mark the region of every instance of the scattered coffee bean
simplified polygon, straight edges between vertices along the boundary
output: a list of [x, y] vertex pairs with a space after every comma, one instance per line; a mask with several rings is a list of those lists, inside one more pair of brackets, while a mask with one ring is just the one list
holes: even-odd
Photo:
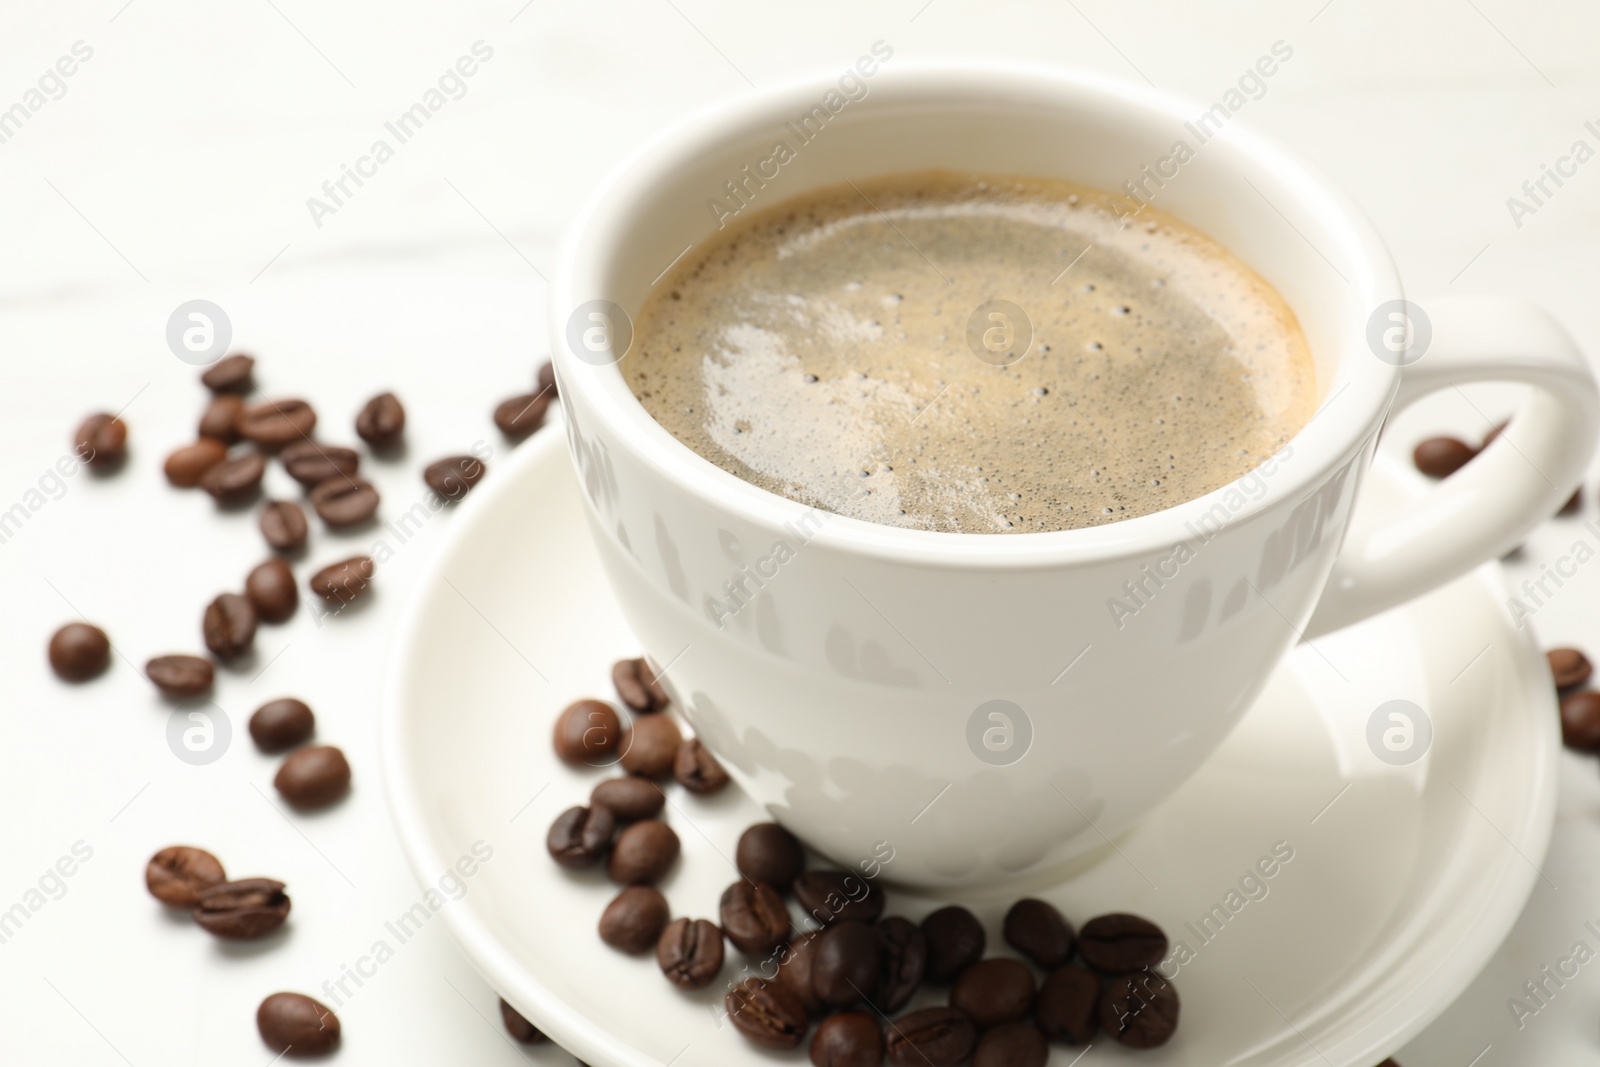
[[205, 850], [188, 846], [170, 846], [159, 851], [148, 861], [146, 872], [146, 882], [149, 892], [164, 904], [186, 908], [194, 908], [204, 891], [227, 880], [222, 864], [215, 856]]
[[192, 910], [193, 919], [206, 931], [220, 938], [232, 940], [248, 940], [268, 935], [282, 926], [292, 908], [290, 898], [284, 894], [284, 884], [271, 879], [251, 878], [217, 884], [203, 890]]
[[425, 468], [423, 478], [428, 487], [447, 500], [456, 500], [462, 497], [478, 483], [486, 472], [486, 466], [475, 457], [468, 455], [447, 457], [436, 461]]
[[623, 889], [604, 909], [599, 922], [599, 931], [602, 941], [614, 948], [630, 954], [642, 953], [656, 946], [669, 919], [669, 908], [665, 897], [652, 886], [632, 885]]
[[260, 452], [250, 451], [236, 457], [226, 459], [209, 467], [199, 476], [198, 485], [222, 505], [232, 506], [253, 500], [258, 492], [265, 472], [265, 460]]
[[960, 906], [952, 905], [934, 911], [922, 920], [921, 927], [927, 941], [926, 981], [942, 984], [953, 981], [961, 972], [982, 958], [986, 944], [986, 935], [982, 925], [970, 910]]
[[298, 591], [291, 568], [280, 559], [272, 558], [260, 563], [248, 573], [245, 584], [245, 594], [260, 619], [269, 623], [281, 623], [292, 616], [298, 605]]
[[905, 1015], [894, 1021], [889, 1030], [886, 1047], [890, 1061], [898, 1067], [956, 1067], [970, 1056], [977, 1042], [977, 1032], [973, 1022], [958, 1009], [947, 1007], [931, 1007]]
[[273, 1050], [291, 1058], [323, 1056], [338, 1048], [341, 1038], [341, 1024], [332, 1011], [318, 1001], [299, 993], [279, 992], [264, 999], [257, 1011], [257, 1026], [263, 1041]]
[[869, 1011], [849, 1011], [836, 1014], [823, 1020], [812, 1039], [809, 1050], [809, 1058], [814, 1067], [878, 1067], [884, 1057], [884, 1037], [877, 1017]]
[[286, 553], [295, 552], [304, 547], [308, 534], [308, 524], [303, 511], [298, 504], [291, 501], [268, 501], [259, 518], [259, 527], [269, 546], [275, 550]]
[[1112, 979], [1102, 994], [1099, 1003], [1100, 1024], [1110, 1036], [1125, 1046], [1137, 1049], [1150, 1049], [1165, 1044], [1177, 1028], [1180, 1010], [1178, 996], [1172, 985], [1150, 970], [1146, 970]]
[[724, 999], [725, 1009], [735, 1028], [749, 1041], [763, 1047], [783, 1050], [797, 1047], [809, 1028], [809, 1019], [804, 1008], [796, 998], [773, 983], [760, 978], [750, 978], [728, 992]]
[[74, 436], [74, 447], [79, 457], [92, 468], [106, 470], [116, 467], [126, 456], [127, 427], [118, 417], [105, 413], [97, 413], [90, 416], [81, 423]]
[[972, 1067], [1045, 1067], [1049, 1058], [1049, 1048], [1044, 1034], [1032, 1022], [1021, 1021], [1004, 1024], [986, 1032], [979, 1038], [972, 1060]]
[[328, 566], [316, 572], [309, 580], [308, 585], [311, 591], [329, 603], [348, 604], [364, 594], [371, 584], [375, 568], [372, 560], [365, 556], [357, 556]]
[[660, 711], [670, 703], [670, 699], [660, 684], [655, 674], [643, 657], [616, 661], [612, 669], [612, 678], [619, 696], [631, 710], [641, 713]]
[[721, 927], [730, 942], [740, 951], [753, 956], [761, 956], [787, 941], [791, 927], [788, 911], [779, 893], [771, 885], [741, 879], [731, 884], [721, 895], [719, 910]]
[[658, 815], [664, 807], [665, 795], [659, 786], [652, 781], [632, 776], [606, 779], [595, 786], [591, 795], [591, 803], [602, 804], [609, 808], [620, 822], [633, 822]]
[[925, 973], [927, 952], [926, 938], [916, 924], [900, 916], [889, 916], [877, 923], [875, 929], [880, 965], [881, 980], [875, 1006], [885, 1014], [892, 1014], [904, 1008], [920, 986]]
[[678, 857], [680, 846], [678, 836], [667, 824], [655, 819], [647, 819], [628, 825], [618, 835], [607, 864], [608, 877], [620, 884], [651, 884], [660, 880]]
[[204, 641], [208, 649], [220, 659], [232, 659], [247, 653], [252, 646], [258, 622], [256, 612], [249, 599], [234, 593], [225, 593], [216, 597], [205, 609], [202, 626]]
[[1584, 752], [1600, 752], [1600, 693], [1593, 690], [1583, 690], [1562, 696], [1559, 705], [1563, 742], [1568, 748]]
[[720, 763], [698, 738], [690, 738], [680, 744], [675, 754], [673, 772], [675, 780], [691, 793], [698, 795], [712, 795], [726, 787], [730, 778]]
[[337, 476], [353, 479], [359, 468], [359, 455], [353, 449], [300, 439], [284, 447], [279, 454], [280, 461], [289, 475], [308, 490]]
[[169, 483], [179, 488], [192, 488], [198, 485], [204, 472], [227, 458], [227, 446], [220, 440], [202, 437], [195, 442], [178, 448], [167, 457], [163, 469]]
[[546, 360], [538, 369], [536, 376], [536, 382], [538, 389], [541, 393], [548, 393], [553, 396], [558, 396], [559, 390], [552, 363]]
[[803, 1006], [809, 1015], [816, 1016], [824, 1013], [827, 1007], [815, 993], [812, 984], [813, 967], [820, 934], [816, 933], [797, 934], [777, 955], [779, 967], [774, 983]]
[[950, 1004], [966, 1013], [981, 1030], [1025, 1018], [1033, 1008], [1036, 989], [1032, 971], [1021, 961], [1001, 956], [977, 961], [961, 972], [951, 989]]
[[235, 428], [241, 437], [264, 449], [275, 451], [293, 443], [308, 439], [318, 421], [314, 409], [304, 400], [290, 398], [265, 402], [243, 409], [235, 420]]
[[703, 988], [714, 980], [721, 968], [724, 957], [722, 933], [714, 923], [703, 919], [697, 920], [681, 917], [668, 924], [658, 940], [656, 948], [657, 961], [663, 973], [674, 986], [688, 990]]
[[1159, 927], [1147, 920], [1131, 914], [1115, 913], [1096, 917], [1084, 925], [1078, 937], [1078, 950], [1084, 962], [1094, 970], [1110, 975], [1125, 974], [1155, 965], [1165, 957], [1168, 946], [1167, 937]]
[[1098, 1005], [1101, 989], [1099, 977], [1083, 967], [1068, 965], [1056, 968], [1047, 975], [1039, 990], [1035, 1003], [1034, 1020], [1050, 1040], [1075, 1045], [1088, 1043], [1098, 1030]]
[[792, 886], [796, 900], [817, 926], [826, 927], [840, 921], [876, 922], [881, 916], [884, 908], [884, 894], [874, 890], [868, 881], [859, 875], [836, 870], [805, 871], [797, 876]]
[[1478, 453], [1472, 446], [1454, 437], [1442, 436], [1426, 439], [1417, 445], [1413, 455], [1414, 463], [1418, 470], [1429, 477], [1444, 478], [1465, 466]]
[[665, 778], [673, 773], [676, 755], [681, 741], [681, 731], [669, 716], [662, 715], [649, 715], [636, 718], [623, 739], [620, 763], [629, 773], [649, 778]]
[[1582, 493], [1581, 486], [1573, 491], [1573, 493], [1559, 511], [1558, 515], [1566, 516], [1575, 513], [1580, 509], [1582, 500]]
[[380, 503], [380, 496], [375, 487], [365, 480], [336, 475], [316, 485], [309, 494], [310, 503], [321, 519], [330, 527], [346, 527], [366, 522], [375, 515]]
[[264, 703], [252, 714], [248, 725], [249, 733], [260, 751], [271, 754], [284, 751], [302, 743], [312, 737], [315, 727], [315, 718], [311, 708], [302, 701], [294, 698], [281, 698]]
[[557, 719], [554, 731], [554, 749], [559, 758], [571, 764], [601, 765], [610, 762], [609, 758], [616, 749], [622, 736], [622, 726], [615, 710], [609, 705], [599, 700], [585, 699], [568, 706]]
[[214, 393], [241, 393], [249, 391], [253, 383], [253, 371], [255, 360], [251, 356], [244, 354], [236, 354], [222, 358], [201, 373], [201, 382]]
[[867, 923], [843, 921], [834, 924], [820, 934], [812, 963], [812, 988], [817, 997], [827, 1005], [843, 1008], [872, 1002], [877, 995], [880, 979], [879, 945], [875, 928]]
[[1570, 689], [1585, 683], [1590, 679], [1593, 671], [1592, 664], [1582, 651], [1572, 648], [1558, 648], [1547, 651], [1547, 658], [1556, 688], [1560, 690]]
[[52, 636], [48, 645], [48, 660], [54, 672], [63, 680], [71, 682], [83, 682], [101, 675], [110, 665], [111, 646], [105, 633], [97, 627], [83, 622], [73, 622], [60, 627]]
[[356, 416], [355, 429], [359, 437], [375, 449], [388, 449], [399, 443], [405, 427], [405, 410], [393, 392], [385, 392], [370, 399]]
[[1071, 956], [1075, 947], [1075, 936], [1072, 927], [1057, 909], [1047, 902], [1035, 899], [1022, 899], [1015, 903], [1004, 918], [1003, 937], [1008, 944], [1046, 970], [1064, 964]]
[[800, 842], [776, 822], [753, 824], [741, 834], [736, 847], [735, 860], [736, 867], [742, 875], [755, 881], [768, 883], [781, 891], [787, 891], [805, 868], [805, 854]]
[[535, 393], [508, 398], [496, 406], [493, 415], [493, 420], [502, 433], [513, 440], [520, 440], [537, 431], [543, 424], [551, 398], [549, 394]]
[[547, 851], [558, 864], [571, 870], [596, 865], [610, 849], [617, 822], [611, 810], [598, 803], [592, 807], [575, 806], [557, 815], [547, 835]]
[[222, 394], [214, 397], [203, 413], [197, 428], [198, 435], [202, 438], [207, 438], [230, 444], [239, 440], [235, 423], [244, 406], [243, 400], [239, 396], [232, 394]]
[[274, 786], [291, 806], [303, 810], [319, 808], [337, 801], [350, 790], [351, 769], [342, 751], [338, 747], [322, 745], [298, 749], [286, 758], [274, 778]]
[[501, 997], [499, 1003], [503, 1024], [508, 1034], [520, 1044], [538, 1044], [547, 1040], [546, 1036], [514, 1008]]
[[182, 654], [157, 656], [146, 663], [146, 676], [166, 696], [179, 699], [192, 698], [208, 692], [213, 684], [214, 670], [211, 663], [204, 658]]

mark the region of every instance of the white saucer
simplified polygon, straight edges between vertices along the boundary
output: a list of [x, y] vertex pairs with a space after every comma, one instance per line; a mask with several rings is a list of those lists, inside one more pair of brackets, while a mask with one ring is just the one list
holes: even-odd
[[[1553, 823], [1560, 742], [1549, 675], [1529, 633], [1514, 630], [1503, 607], [1498, 565], [1491, 565], [1414, 604], [1292, 652], [1254, 709], [1211, 761], [1165, 805], [1065, 883], [1025, 890], [1056, 902], [1075, 924], [1114, 909], [1146, 914], [1195, 953], [1174, 978], [1182, 1000], [1181, 1028], [1169, 1046], [1134, 1054], [1099, 1036], [1081, 1063], [1132, 1061], [1147, 1065], [1371, 1067], [1421, 1029], [1466, 987], [1512, 926], [1535, 881]], [[585, 798], [604, 771], [576, 771], [555, 760], [549, 743], [554, 713], [580, 695], [611, 697], [610, 664], [638, 651], [611, 598], [593, 551], [559, 427], [526, 444], [465, 501], [449, 540], [418, 587], [399, 630], [382, 707], [381, 744], [389, 806], [413, 871], [430, 888], [480, 841], [494, 850], [441, 910], [455, 939], [493, 987], [564, 1047], [594, 1067], [685, 1067], [804, 1062], [805, 1053], [762, 1053], [718, 1020], [722, 984], [688, 996], [667, 985], [652, 957], [623, 957], [598, 941], [595, 922], [614, 889], [595, 871], [577, 878], [550, 862], [543, 841], [553, 816]], [[668, 816], [684, 844], [681, 862], [662, 887], [675, 913], [714, 919], [738, 832], [765, 815], [733, 788], [707, 801], [670, 786]], [[1425, 707], [1434, 728], [1430, 751], [1408, 767], [1381, 762], [1365, 740], [1373, 709], [1395, 698]], [[1295, 852], [1206, 944], [1190, 930], [1281, 840]], [[1412, 490], [1407, 473], [1379, 465], [1366, 491], [1373, 509]], [[997, 929], [1009, 900], [967, 901], [989, 927], [991, 953], [1006, 951]], [[942, 902], [891, 889], [889, 911], [917, 918]], [[1052, 1065], [1070, 1065], [1083, 1049], [1055, 1047]], [[730, 948], [722, 979], [734, 978], [743, 959]], [[547, 1046], [533, 1061], [567, 1062]]]

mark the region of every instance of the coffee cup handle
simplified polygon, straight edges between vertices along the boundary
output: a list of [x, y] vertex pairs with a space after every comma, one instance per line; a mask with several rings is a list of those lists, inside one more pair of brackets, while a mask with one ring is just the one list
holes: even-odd
[[1368, 528], [1350, 530], [1303, 636], [1311, 639], [1412, 599], [1520, 545], [1529, 532], [1560, 509], [1580, 483], [1594, 449], [1600, 421], [1600, 394], [1590, 367], [1568, 333], [1543, 309], [1522, 301], [1496, 298], [1450, 297], [1411, 305], [1413, 317], [1423, 312], [1432, 326], [1432, 341], [1418, 362], [1406, 366], [1389, 417], [1431, 392], [1472, 382], [1489, 381], [1523, 383], [1533, 387], [1502, 433], [1483, 452], [1420, 499]]

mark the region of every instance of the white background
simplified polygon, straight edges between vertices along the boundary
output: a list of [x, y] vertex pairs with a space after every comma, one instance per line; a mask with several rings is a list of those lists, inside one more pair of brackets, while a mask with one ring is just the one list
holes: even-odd
[[[267, 1064], [252, 1018], [261, 996], [283, 987], [316, 994], [419, 897], [386, 818], [375, 760], [376, 688], [399, 603], [452, 516], [441, 515], [397, 551], [370, 606], [319, 628], [308, 613], [260, 633], [255, 661], [221, 674], [216, 698], [236, 730], [228, 753], [209, 767], [182, 764], [165, 744], [168, 710], [134, 668], [154, 653], [198, 649], [201, 607], [265, 555], [251, 512], [218, 514], [205, 496], [167, 487], [159, 463], [191, 433], [206, 394], [163, 342], [166, 317], [182, 301], [203, 296], [225, 307], [267, 393], [310, 398], [331, 441], [351, 441], [350, 418], [368, 395], [392, 387], [412, 414], [406, 458], [370, 467], [392, 515], [422, 497], [421, 464], [482, 440], [506, 455], [488, 414], [499, 398], [527, 390], [544, 349], [543, 297], [562, 228], [595, 180], [636, 142], [696, 104], [815, 67], [842, 68], [882, 38], [903, 58], [963, 52], [1077, 64], [1213, 101], [1280, 38], [1295, 54], [1243, 114], [1342, 182], [1388, 237], [1413, 294], [1484, 291], [1525, 295], [1549, 305], [1591, 353], [1600, 353], [1600, 162], [1591, 162], [1519, 229], [1505, 206], [1521, 185], [1600, 123], [1600, 7], [1571, 2], [1316, 0], [1209, 4], [950, 0], [759, 5], [716, 0], [374, 2], [103, 0], [8, 6], [0, 18], [0, 110], [11, 105], [80, 39], [94, 55], [0, 152], [0, 509], [10, 508], [68, 448], [71, 430], [88, 411], [126, 409], [133, 455], [115, 479], [77, 474], [0, 549], [0, 911], [14, 903], [78, 840], [94, 854], [0, 951], [0, 1064]], [[1600, 785], [1593, 760], [1568, 756], [1553, 849], [1526, 913], [1506, 946], [1459, 1004], [1398, 1057], [1405, 1066], [1600, 1062], [1600, 967], [1588, 967], [1519, 1033], [1504, 1003], [1600, 919]], [[493, 997], [435, 923], [401, 949], [344, 1007], [344, 1063], [513, 1062], [528, 1056], [501, 1038]], [[296, 903], [289, 934], [262, 945], [226, 946], [165, 915], [141, 887], [147, 855], [173, 841], [210, 845], [234, 873], [284, 879]], [[254, 706], [289, 693], [315, 706], [321, 740], [342, 745], [354, 765], [355, 795], [326, 814], [284, 815], [269, 784], [277, 762], [256, 752], [242, 730]], [[455, 99], [319, 229], [305, 205], [479, 39], [495, 52]], [[105, 626], [123, 658], [97, 683], [69, 689], [48, 673], [43, 645], [55, 625], [81, 614]], [[1535, 620], [1545, 642], [1600, 645], [1599, 568], [1582, 571]], [[1396, 427], [1395, 445], [1442, 427], [1479, 435], [1484, 420], [1461, 398], [1419, 410]], [[1582, 529], [1570, 518], [1545, 527], [1510, 569], [1517, 581], [1562, 553]], [[377, 534], [327, 535], [317, 525], [300, 571], [364, 550]], [[1510, 410], [1509, 397], [1489, 389], [1473, 401], [1493, 418]]]

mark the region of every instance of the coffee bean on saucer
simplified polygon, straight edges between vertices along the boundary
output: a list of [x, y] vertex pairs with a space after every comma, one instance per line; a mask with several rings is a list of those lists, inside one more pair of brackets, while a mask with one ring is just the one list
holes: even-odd
[[657, 784], [650, 780], [632, 776], [623, 776], [602, 781], [595, 786], [591, 794], [591, 802], [609, 807], [619, 822], [633, 822], [658, 815], [664, 807], [665, 795]]
[[921, 984], [925, 972], [927, 952], [926, 939], [920, 928], [909, 920], [899, 916], [889, 916], [877, 923], [875, 927], [881, 978], [875, 1006], [884, 1013], [898, 1012], [906, 1006]]
[[171, 485], [181, 488], [192, 488], [198, 485], [204, 472], [227, 458], [228, 448], [221, 440], [203, 437], [193, 443], [182, 446], [170, 453], [164, 464], [164, 474]]
[[716, 978], [724, 959], [722, 932], [714, 923], [703, 919], [696, 920], [680, 917], [667, 925], [657, 942], [656, 951], [658, 965], [668, 980], [676, 987], [688, 990], [703, 988]]
[[385, 392], [370, 399], [356, 416], [355, 429], [359, 437], [375, 449], [388, 449], [399, 443], [405, 426], [405, 410], [393, 392]]
[[1442, 436], [1425, 439], [1416, 446], [1413, 454], [1414, 464], [1418, 470], [1429, 477], [1444, 478], [1460, 469], [1476, 456], [1477, 450], [1470, 445], [1454, 437]]
[[305, 546], [308, 533], [308, 524], [303, 511], [298, 504], [291, 501], [268, 501], [258, 520], [260, 529], [269, 546], [280, 552], [295, 552]]
[[867, 1011], [847, 1011], [832, 1015], [822, 1021], [810, 1043], [809, 1058], [814, 1067], [878, 1067], [884, 1057], [884, 1038], [877, 1016]]
[[309, 490], [336, 476], [353, 479], [359, 468], [359, 455], [353, 449], [300, 439], [284, 447], [279, 454], [279, 459], [288, 474], [305, 488]]
[[291, 899], [283, 892], [285, 885], [275, 880], [262, 878], [251, 878], [216, 884], [202, 891], [192, 910], [193, 919], [206, 931], [220, 938], [232, 940], [250, 940], [270, 934], [282, 925], [291, 910]]
[[671, 701], [644, 657], [616, 661], [612, 669], [612, 678], [619, 696], [628, 707], [638, 713], [654, 712], [664, 709]]
[[600, 937], [608, 946], [630, 954], [642, 953], [656, 946], [669, 919], [669, 908], [665, 897], [652, 886], [632, 885], [623, 889], [604, 909], [599, 922]]
[[84, 622], [73, 622], [60, 627], [52, 636], [48, 645], [48, 659], [53, 671], [64, 681], [83, 682], [97, 677], [107, 669], [110, 663], [111, 648], [108, 637], [100, 628]]
[[1100, 980], [1094, 973], [1080, 966], [1066, 965], [1052, 970], [1042, 983], [1035, 1001], [1034, 1020], [1050, 1040], [1075, 1045], [1088, 1043], [1099, 1029], [1098, 1006], [1101, 990]]
[[1146, 970], [1112, 979], [1103, 992], [1099, 1004], [1100, 1023], [1109, 1035], [1125, 1046], [1137, 1049], [1150, 1049], [1165, 1044], [1177, 1028], [1180, 1010], [1178, 996], [1173, 986], [1151, 970]]
[[793, 883], [793, 891], [796, 899], [803, 909], [818, 926], [826, 927], [841, 921], [876, 922], [882, 915], [885, 901], [883, 893], [874, 890], [868, 881], [859, 875], [836, 870], [818, 870], [801, 873]]
[[303, 810], [323, 807], [343, 797], [350, 789], [351, 769], [342, 751], [334, 746], [321, 745], [298, 749], [286, 758], [274, 778], [274, 786], [291, 806]]
[[1131, 914], [1115, 913], [1096, 917], [1083, 926], [1078, 939], [1079, 954], [1089, 967], [1103, 974], [1119, 976], [1159, 963], [1167, 953], [1168, 940], [1163, 931], [1150, 921]]
[[148, 661], [145, 669], [147, 677], [167, 697], [182, 699], [197, 697], [209, 691], [213, 683], [214, 669], [209, 661], [203, 658], [184, 654], [173, 654], [155, 657]]
[[1557, 648], [1547, 651], [1547, 658], [1555, 686], [1559, 690], [1570, 689], [1585, 683], [1590, 679], [1593, 671], [1592, 664], [1582, 651], [1572, 648]]
[[1563, 741], [1568, 748], [1584, 752], [1600, 752], [1600, 693], [1593, 690], [1582, 690], [1561, 697], [1559, 704]]
[[547, 835], [547, 851], [558, 864], [571, 870], [596, 865], [610, 849], [615, 831], [616, 821], [612, 811], [603, 805], [596, 804], [588, 808], [577, 806], [568, 809], [556, 817]]
[[214, 393], [247, 393], [252, 386], [253, 371], [255, 360], [251, 356], [244, 354], [236, 354], [222, 358], [201, 373], [201, 382]]
[[622, 736], [622, 726], [615, 710], [600, 700], [584, 699], [569, 705], [557, 718], [553, 735], [554, 749], [559, 758], [569, 763], [595, 765], [605, 763], [616, 749]]
[[1004, 917], [1003, 935], [1006, 942], [1033, 962], [1046, 969], [1065, 963], [1072, 955], [1075, 945], [1075, 937], [1072, 927], [1056, 908], [1047, 902], [1035, 899], [1023, 899], [1016, 902]]
[[294, 698], [279, 698], [261, 705], [252, 715], [248, 724], [249, 733], [260, 751], [271, 754], [284, 751], [302, 743], [311, 737], [315, 728], [315, 718], [311, 708], [302, 701]]
[[951, 1007], [930, 1007], [903, 1016], [892, 1023], [887, 1036], [886, 1048], [890, 1062], [899, 1067], [956, 1067], [970, 1056], [977, 1042], [977, 1031], [971, 1019], [959, 1010]]
[[253, 499], [258, 492], [265, 472], [265, 460], [260, 452], [250, 451], [237, 456], [226, 459], [209, 467], [199, 476], [198, 485], [219, 503], [228, 506], [236, 505]]
[[208, 649], [221, 660], [233, 659], [249, 651], [253, 643], [258, 621], [254, 606], [246, 597], [231, 593], [225, 593], [216, 597], [205, 609], [202, 626], [204, 641]]
[[234, 423], [244, 406], [243, 400], [236, 394], [222, 394], [214, 397], [203, 412], [197, 427], [198, 436], [230, 444], [240, 440]]
[[118, 465], [126, 456], [127, 427], [124, 422], [115, 416], [105, 413], [96, 413], [85, 419], [76, 430], [74, 437], [74, 447], [79, 457], [93, 469], [108, 470]]
[[264, 999], [257, 1011], [257, 1026], [263, 1041], [273, 1050], [291, 1058], [327, 1055], [338, 1047], [341, 1039], [341, 1023], [330, 1009], [310, 997], [298, 993], [278, 992]]
[[537, 388], [542, 393], [548, 392], [553, 397], [558, 395], [558, 386], [553, 367], [551, 361], [544, 361], [537, 370], [536, 379]]
[[971, 911], [958, 905], [951, 905], [932, 912], [920, 924], [927, 942], [927, 962], [925, 980], [939, 984], [951, 982], [964, 970], [982, 958], [986, 944], [986, 935], [982, 925]]
[[972, 1067], [1045, 1067], [1049, 1058], [1049, 1048], [1044, 1034], [1031, 1022], [1020, 1021], [1000, 1025], [987, 1031], [979, 1038], [972, 1060]]
[[841, 921], [832, 925], [819, 936], [812, 964], [812, 989], [819, 999], [830, 1006], [842, 1008], [873, 1002], [878, 992], [881, 971], [877, 933], [873, 926], [860, 922]]
[[474, 456], [462, 455], [443, 458], [427, 466], [423, 475], [424, 482], [436, 493], [447, 500], [456, 500], [462, 497], [478, 483], [486, 472], [486, 466]]
[[791, 994], [762, 978], [750, 978], [728, 992], [724, 999], [725, 1010], [734, 1026], [746, 1039], [762, 1047], [783, 1050], [797, 1047], [809, 1029], [809, 1018], [803, 1006]]
[[731, 943], [741, 951], [753, 956], [762, 956], [787, 940], [791, 929], [790, 917], [782, 898], [771, 885], [740, 879], [729, 886], [722, 894], [719, 907], [719, 916], [722, 929]]
[[778, 971], [773, 983], [800, 1002], [810, 1016], [822, 1015], [828, 1007], [816, 995], [812, 985], [813, 966], [820, 933], [803, 933], [795, 936], [776, 956], [778, 963]]
[[787, 891], [805, 868], [804, 849], [796, 838], [776, 822], [753, 824], [740, 835], [735, 852], [735, 865], [742, 875], [755, 881], [768, 883], [781, 891]]
[[298, 591], [291, 568], [279, 558], [271, 558], [259, 564], [248, 573], [245, 584], [246, 596], [261, 620], [270, 623], [281, 623], [291, 617], [298, 605]]
[[294, 397], [263, 402], [242, 410], [235, 421], [235, 428], [241, 437], [264, 449], [275, 451], [296, 442], [308, 439], [317, 422], [316, 411], [305, 401]]
[[226, 876], [222, 865], [215, 856], [202, 849], [188, 846], [170, 846], [160, 850], [149, 860], [146, 870], [146, 882], [149, 892], [164, 904], [187, 908], [194, 907], [205, 890], [226, 881]]
[[311, 591], [329, 603], [348, 604], [363, 594], [370, 586], [375, 569], [373, 562], [368, 556], [357, 556], [325, 567], [313, 574], [307, 583]]
[[680, 846], [678, 836], [667, 824], [655, 819], [647, 819], [628, 825], [618, 835], [607, 864], [608, 877], [620, 884], [652, 884], [660, 880], [678, 857]]
[[375, 487], [363, 479], [335, 475], [316, 485], [309, 494], [309, 500], [320, 518], [330, 527], [346, 527], [366, 522], [377, 512], [381, 498]]
[[649, 778], [665, 778], [673, 773], [676, 754], [682, 739], [680, 730], [670, 717], [663, 715], [648, 715], [636, 718], [623, 739], [620, 761], [624, 769], [633, 774]]
[[1036, 990], [1033, 974], [1026, 964], [1016, 959], [996, 957], [978, 961], [962, 971], [952, 986], [949, 1003], [962, 1010], [982, 1029], [1025, 1018], [1033, 1008]]
[[673, 772], [675, 780], [689, 792], [698, 795], [712, 795], [726, 787], [730, 777], [714, 755], [696, 738], [690, 738], [680, 744], [675, 754]]
[[499, 1006], [504, 1028], [511, 1037], [522, 1044], [538, 1044], [547, 1040], [546, 1036], [507, 1002], [503, 998], [499, 998]]
[[498, 429], [506, 436], [514, 440], [520, 440], [537, 431], [543, 424], [551, 398], [549, 393], [536, 393], [511, 397], [498, 404], [494, 410], [493, 419]]

